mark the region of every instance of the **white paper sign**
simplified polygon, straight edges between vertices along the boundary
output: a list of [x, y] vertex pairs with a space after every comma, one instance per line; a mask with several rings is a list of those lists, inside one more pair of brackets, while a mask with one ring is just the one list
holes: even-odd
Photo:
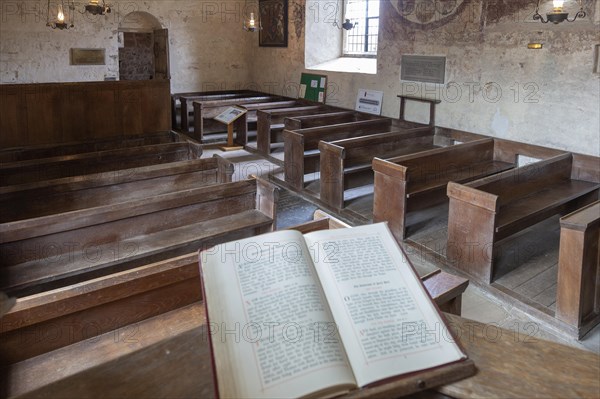
[[218, 121], [228, 125], [247, 112], [247, 110], [239, 107], [234, 106], [230, 107], [220, 114], [213, 118]]
[[377, 115], [381, 115], [383, 96], [383, 92], [379, 91], [359, 89], [357, 97], [356, 105], [355, 110], [371, 114]]

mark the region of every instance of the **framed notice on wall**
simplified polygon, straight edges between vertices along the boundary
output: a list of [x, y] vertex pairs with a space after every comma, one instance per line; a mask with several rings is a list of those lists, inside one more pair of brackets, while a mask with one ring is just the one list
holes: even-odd
[[307, 73], [301, 73], [301, 79], [299, 93], [299, 98], [317, 102], [325, 103], [326, 99], [327, 77], [326, 75], [311, 74]]

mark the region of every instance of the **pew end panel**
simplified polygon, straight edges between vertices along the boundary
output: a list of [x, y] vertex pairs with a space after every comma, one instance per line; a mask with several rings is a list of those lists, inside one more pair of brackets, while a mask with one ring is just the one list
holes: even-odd
[[404, 240], [405, 228], [405, 214], [406, 208], [404, 204], [406, 196], [406, 169], [404, 166], [375, 157], [373, 161], [374, 181], [373, 218], [373, 223], [384, 222], [388, 222], [388, 226], [398, 242]]
[[580, 339], [600, 322], [600, 200], [561, 218], [561, 226], [558, 273], [556, 305], [556, 318], [567, 324], [574, 331], [576, 336]]
[[212, 158], [215, 158], [217, 162], [217, 183], [227, 183], [232, 182], [233, 175], [235, 171], [235, 167], [234, 163], [218, 154], [214, 154]]
[[284, 130], [283, 134], [284, 140], [284, 158], [285, 160], [284, 175], [286, 183], [290, 185], [295, 191], [301, 191], [304, 186], [304, 137], [302, 134], [289, 130]]
[[448, 219], [448, 237], [446, 255], [453, 267], [464, 272], [480, 281], [491, 283], [493, 276], [493, 251], [495, 220], [497, 209], [498, 196], [478, 190], [453, 182], [449, 182], [447, 188], [448, 195], [450, 199]]

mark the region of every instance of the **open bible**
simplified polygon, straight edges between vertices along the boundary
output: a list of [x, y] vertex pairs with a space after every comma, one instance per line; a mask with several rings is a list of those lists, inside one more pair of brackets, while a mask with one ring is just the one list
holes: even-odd
[[[401, 249], [384, 223], [354, 228], [319, 231], [304, 235], [295, 231], [280, 231], [216, 246], [200, 253], [200, 264], [218, 392], [220, 397], [244, 397], [263, 398], [337, 395], [357, 388], [404, 380], [408, 383], [396, 389], [393, 394], [405, 394], [465, 377], [474, 371], [472, 366], [456, 373], [456, 366], [465, 363], [466, 355], [455, 342], [442, 317]], [[435, 371], [430, 381], [418, 372]]]

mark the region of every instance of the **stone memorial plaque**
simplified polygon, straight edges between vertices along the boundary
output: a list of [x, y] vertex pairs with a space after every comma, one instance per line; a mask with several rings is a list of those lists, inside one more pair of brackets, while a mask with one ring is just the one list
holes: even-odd
[[91, 49], [75, 48], [71, 48], [71, 65], [105, 65], [105, 49]]
[[436, 56], [403, 55], [401, 63], [401, 80], [430, 83], [445, 84], [445, 73], [446, 57]]

